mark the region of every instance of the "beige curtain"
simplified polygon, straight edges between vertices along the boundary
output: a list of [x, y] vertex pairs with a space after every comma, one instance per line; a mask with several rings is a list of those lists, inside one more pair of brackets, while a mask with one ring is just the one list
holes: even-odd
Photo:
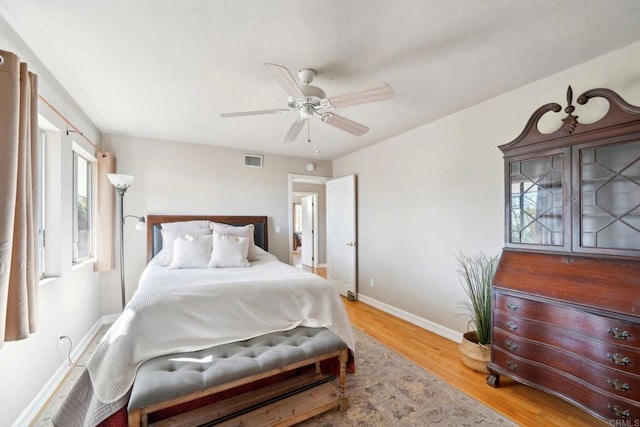
[[115, 269], [115, 244], [114, 240], [115, 232], [115, 192], [114, 188], [108, 179], [107, 174], [116, 172], [116, 159], [112, 153], [98, 153], [98, 168], [97, 177], [98, 181], [97, 218], [97, 241], [95, 271], [103, 272]]
[[37, 295], [38, 290], [37, 245], [34, 198], [37, 193], [37, 117], [37, 76], [29, 72], [26, 64], [22, 63], [15, 54], [0, 50], [0, 151], [2, 159], [0, 163], [0, 347], [6, 342], [26, 338], [36, 330], [38, 318]]

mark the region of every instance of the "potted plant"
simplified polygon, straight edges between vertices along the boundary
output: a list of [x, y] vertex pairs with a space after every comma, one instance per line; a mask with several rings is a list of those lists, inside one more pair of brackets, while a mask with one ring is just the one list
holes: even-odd
[[490, 348], [491, 338], [491, 287], [500, 256], [490, 256], [482, 253], [469, 256], [461, 253], [455, 257], [459, 265], [457, 270], [462, 287], [470, 300], [465, 304], [469, 318], [469, 324], [473, 324], [476, 329], [464, 333], [462, 342], [459, 346], [464, 364], [477, 371], [488, 373], [487, 365], [491, 358]]

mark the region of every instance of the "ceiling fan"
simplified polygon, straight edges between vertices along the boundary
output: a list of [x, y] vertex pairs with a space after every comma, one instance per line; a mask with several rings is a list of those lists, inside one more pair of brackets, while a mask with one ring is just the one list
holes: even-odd
[[311, 118], [315, 115], [319, 116], [322, 122], [354, 135], [360, 136], [366, 133], [370, 128], [334, 113], [334, 109], [390, 99], [393, 97], [393, 90], [387, 83], [374, 88], [350, 93], [334, 97], [327, 98], [325, 92], [318, 87], [311, 85], [316, 75], [314, 69], [304, 68], [299, 71], [298, 76], [302, 84], [298, 84], [286, 67], [277, 64], [265, 63], [265, 66], [284, 89], [288, 96], [288, 108], [280, 108], [265, 110], [225, 113], [220, 114], [221, 117], [237, 117], [281, 113], [286, 113], [292, 111], [298, 111], [298, 118], [293, 121], [283, 138], [282, 142], [294, 142], [305, 124], [309, 124]]

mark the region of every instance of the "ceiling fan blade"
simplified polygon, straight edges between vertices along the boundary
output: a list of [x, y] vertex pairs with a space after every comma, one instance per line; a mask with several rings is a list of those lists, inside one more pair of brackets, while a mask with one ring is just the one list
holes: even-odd
[[306, 120], [302, 118], [299, 118], [293, 122], [284, 136], [281, 142], [293, 142], [295, 141], [306, 122]]
[[265, 62], [265, 66], [271, 73], [279, 83], [285, 90], [287, 94], [291, 97], [300, 99], [305, 97], [302, 91], [297, 83], [287, 68], [276, 64], [266, 63]]
[[242, 112], [222, 113], [219, 115], [222, 117], [237, 117], [246, 116], [261, 115], [290, 112], [290, 109], [273, 109], [269, 110], [264, 110], [248, 111]]
[[390, 99], [393, 97], [394, 93], [390, 85], [385, 83], [379, 87], [332, 97], [328, 99], [329, 104], [335, 108], [339, 108], [368, 103]]
[[321, 120], [326, 123], [339, 129], [357, 136], [361, 136], [368, 132], [369, 128], [365, 126], [348, 119], [342, 116], [332, 113], [326, 113], [321, 116]]

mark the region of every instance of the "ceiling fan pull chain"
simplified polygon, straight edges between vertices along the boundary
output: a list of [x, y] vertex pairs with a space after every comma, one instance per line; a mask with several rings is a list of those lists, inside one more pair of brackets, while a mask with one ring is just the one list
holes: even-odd
[[307, 142], [309, 143], [311, 142], [310, 135], [310, 124], [311, 120], [307, 119], [308, 129], [308, 138]]

